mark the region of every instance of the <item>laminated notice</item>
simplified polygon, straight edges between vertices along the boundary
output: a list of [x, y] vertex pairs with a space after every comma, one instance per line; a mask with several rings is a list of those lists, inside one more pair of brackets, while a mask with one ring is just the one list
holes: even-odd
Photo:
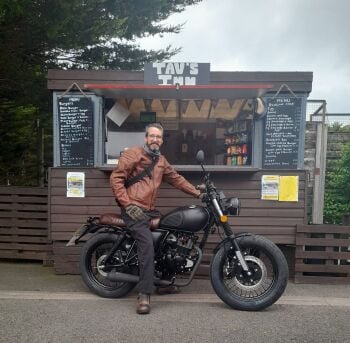
[[85, 197], [85, 173], [83, 172], [68, 172], [67, 175], [67, 191], [66, 196], [69, 197]]
[[261, 183], [262, 183], [261, 195], [261, 199], [264, 200], [278, 200], [279, 198], [279, 178], [281, 178], [277, 175], [264, 175], [263, 174]]

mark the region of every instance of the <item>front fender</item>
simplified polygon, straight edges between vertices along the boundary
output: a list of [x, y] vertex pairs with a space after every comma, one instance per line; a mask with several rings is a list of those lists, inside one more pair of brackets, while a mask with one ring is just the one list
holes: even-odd
[[251, 233], [240, 233], [232, 237], [227, 237], [216, 246], [213, 251], [214, 254], [217, 253], [218, 250], [227, 243], [230, 243], [232, 239], [236, 239], [240, 237], [249, 236], [253, 236], [253, 234]]

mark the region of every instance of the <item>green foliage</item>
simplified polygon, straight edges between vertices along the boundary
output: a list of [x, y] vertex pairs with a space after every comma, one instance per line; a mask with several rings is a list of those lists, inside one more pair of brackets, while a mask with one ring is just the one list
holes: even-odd
[[[7, 184], [9, 178], [12, 184], [35, 184], [40, 176], [38, 173], [40, 153], [40, 145], [44, 142], [45, 152], [51, 149], [52, 109], [50, 92], [46, 88], [46, 77], [48, 68], [83, 69], [109, 69], [140, 70], [145, 62], [165, 60], [180, 51], [169, 46], [162, 50], [142, 50], [135, 42], [136, 38], [150, 35], [179, 32], [181, 25], [168, 26], [161, 22], [171, 14], [183, 11], [187, 6], [196, 4], [202, 0], [41, 0], [0, 0], [0, 149], [0, 184]], [[45, 166], [50, 165], [52, 157], [51, 152], [45, 155]], [[45, 138], [40, 139], [44, 128]]]
[[347, 125], [337, 122], [330, 124], [328, 130], [332, 132], [350, 132], [350, 125]]
[[326, 186], [325, 203], [324, 218], [326, 223], [332, 223], [337, 224], [341, 223], [342, 215], [346, 213], [350, 213], [350, 143], [343, 146], [341, 157], [338, 161], [336, 161], [333, 168], [326, 174]]

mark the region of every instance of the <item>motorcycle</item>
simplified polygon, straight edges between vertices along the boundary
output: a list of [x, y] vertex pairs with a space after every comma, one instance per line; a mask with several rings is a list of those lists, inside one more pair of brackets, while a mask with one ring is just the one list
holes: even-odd
[[[240, 201], [236, 198], [226, 198], [223, 192], [218, 191], [204, 167], [204, 152], [199, 150], [196, 157], [203, 171], [203, 182], [201, 186], [203, 206], [192, 205], [180, 207], [157, 219], [152, 219], [151, 224], [155, 253], [155, 267], [154, 284], [161, 287], [172, 285], [183, 287], [191, 283], [202, 260], [203, 252], [209, 234], [218, 231], [223, 239], [214, 250], [210, 268], [210, 278], [213, 289], [222, 301], [233, 309], [249, 311], [257, 311], [265, 309], [275, 303], [283, 293], [287, 285], [288, 277], [288, 265], [282, 252], [274, 243], [264, 237], [248, 233], [234, 234], [228, 222], [228, 217], [239, 215]], [[123, 297], [131, 291], [139, 280], [138, 271], [139, 265], [135, 240], [118, 214], [105, 214], [98, 217], [90, 217], [84, 225], [74, 233], [67, 246], [75, 246], [86, 234], [93, 234], [83, 246], [80, 257], [80, 270], [83, 281], [92, 292], [102, 297], [113, 298]], [[196, 235], [202, 231], [201, 239]]]

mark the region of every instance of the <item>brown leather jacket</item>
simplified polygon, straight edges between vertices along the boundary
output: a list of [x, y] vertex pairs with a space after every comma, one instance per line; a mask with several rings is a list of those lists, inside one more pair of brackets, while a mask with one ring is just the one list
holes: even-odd
[[142, 172], [145, 168], [151, 164], [151, 159], [142, 147], [133, 147], [123, 152], [118, 164], [110, 176], [110, 180], [113, 191], [120, 204], [124, 208], [130, 204], [134, 204], [149, 210], [153, 210], [158, 191], [162, 181], [166, 182], [188, 194], [199, 197], [200, 192], [182, 176], [176, 172], [163, 155], [161, 155], [152, 172], [152, 179], [146, 176], [141, 180], [127, 188], [123, 187], [126, 180]]

